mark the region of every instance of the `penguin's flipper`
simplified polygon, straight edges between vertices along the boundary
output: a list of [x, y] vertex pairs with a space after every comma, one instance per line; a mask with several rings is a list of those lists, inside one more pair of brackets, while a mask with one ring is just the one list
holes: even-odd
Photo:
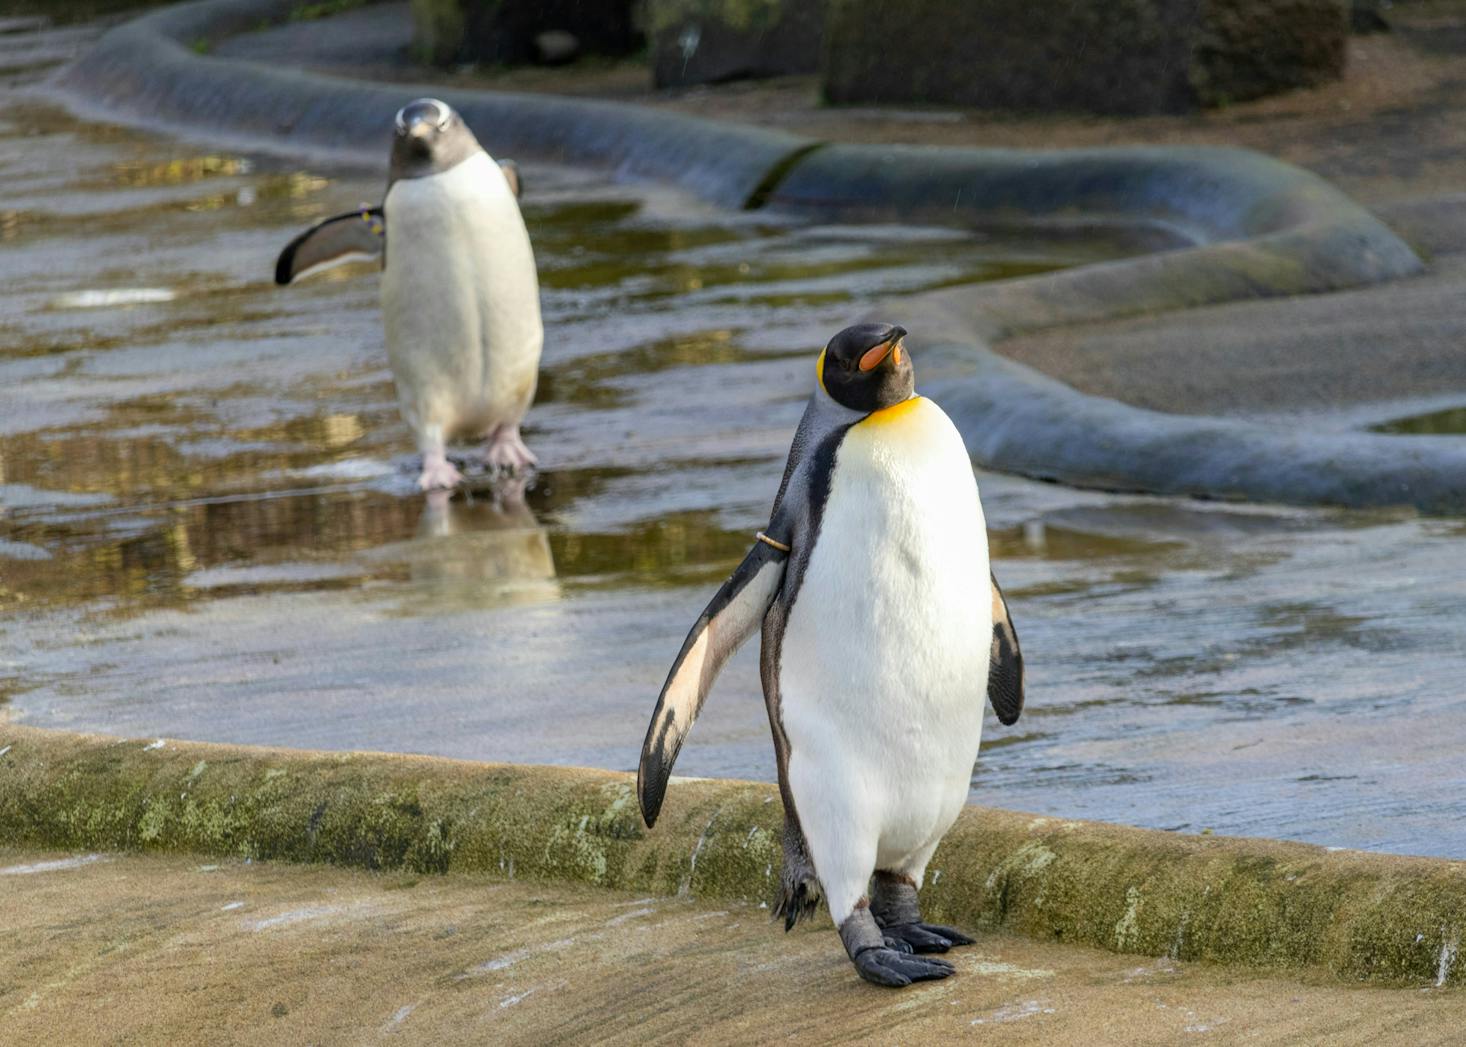
[[522, 198], [523, 181], [518, 164], [512, 160], [499, 160], [497, 162], [508, 183], [511, 190], [516, 199]]
[[275, 271], [275, 283], [285, 285], [312, 274], [347, 262], [372, 260], [381, 256], [385, 248], [385, 225], [382, 208], [362, 208], [323, 220], [292, 240], [278, 256]]
[[643, 818], [649, 829], [657, 819], [676, 758], [717, 675], [730, 656], [762, 625], [763, 619], [782, 584], [788, 553], [760, 540], [715, 595], [686, 638], [663, 687], [645, 738], [638, 771], [638, 795]]
[[1000, 722], [1005, 725], [1011, 725], [1019, 719], [1024, 703], [1024, 678], [1023, 659], [1016, 630], [1010, 618], [1007, 605], [996, 579], [993, 575], [991, 581], [993, 626], [988, 683], [988, 698]]

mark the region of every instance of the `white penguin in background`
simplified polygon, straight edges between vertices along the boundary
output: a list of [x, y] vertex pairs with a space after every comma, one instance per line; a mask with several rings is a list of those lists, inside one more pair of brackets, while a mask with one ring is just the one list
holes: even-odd
[[966, 802], [979, 745], [985, 696], [1004, 725], [1016, 722], [1023, 704], [1023, 659], [1004, 599], [990, 570], [985, 524], [970, 460], [957, 428], [933, 402], [917, 395], [902, 327], [863, 323], [840, 332], [818, 357], [817, 386], [795, 436], [769, 525], [690, 631], [663, 688], [642, 750], [637, 789], [648, 828], [659, 814], [675, 759], [720, 668], [756, 629], [762, 628], [761, 673], [785, 812], [784, 863], [778, 905], [788, 928], [811, 911], [822, 891], [852, 963], [867, 981], [894, 987], [953, 974], [952, 964], [923, 955], [973, 941], [955, 929], [922, 922], [917, 894], [932, 854]]
[[518, 204], [519, 178], [514, 165], [495, 163], [452, 107], [436, 99], [420, 99], [404, 107], [396, 116], [387, 191], [381, 208], [365, 208], [325, 220], [292, 241], [277, 259], [276, 281], [282, 285], [345, 261], [382, 256], [381, 300], [387, 352], [403, 416], [413, 431], [422, 457], [421, 489], [452, 488], [462, 479], [445, 454], [449, 440], [485, 438], [484, 463], [495, 470], [523, 471], [538, 463], [521, 438], [519, 426], [534, 398], [543, 338], [537, 275], [532, 248]]

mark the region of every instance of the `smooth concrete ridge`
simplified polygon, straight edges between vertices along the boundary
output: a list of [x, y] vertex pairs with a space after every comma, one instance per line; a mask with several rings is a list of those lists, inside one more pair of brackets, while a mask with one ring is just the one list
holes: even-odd
[[939, 402], [958, 427], [974, 460], [990, 468], [1079, 487], [1229, 500], [1364, 507], [1411, 506], [1427, 513], [1451, 514], [1466, 511], [1466, 438], [1327, 432], [1213, 417], [1169, 414], [1087, 394], [993, 351], [979, 330], [988, 318], [968, 297], [939, 292], [878, 310], [880, 316], [917, 314], [921, 319], [920, 335], [910, 337], [920, 369], [922, 391]]
[[740, 207], [755, 194], [768, 173], [807, 145], [804, 139], [778, 131], [721, 125], [695, 118], [594, 101], [408, 85], [382, 85], [272, 68], [244, 61], [206, 57], [211, 43], [289, 17], [300, 0], [207, 0], [151, 13], [107, 33], [94, 50], [65, 71], [61, 86], [113, 115], [147, 123], [170, 123], [200, 131], [245, 136], [300, 153], [331, 151], [381, 165], [390, 144], [390, 115], [413, 98], [431, 94], [455, 106], [493, 152], [522, 159], [613, 170], [620, 177], [671, 183], [722, 206]]
[[[764, 903], [775, 891], [782, 812], [773, 786], [748, 782], [675, 780], [655, 832], [644, 830], [637, 813], [632, 775], [563, 768], [478, 764], [400, 755], [318, 753], [166, 741], [121, 740], [0, 725], [0, 838], [12, 846], [57, 849], [171, 851], [421, 872], [478, 872], [514, 879], [583, 883], [661, 895]], [[923, 895], [928, 916], [945, 922], [1121, 952], [1260, 967], [1323, 969], [1343, 978], [1428, 986], [1466, 985], [1459, 949], [1466, 926], [1466, 863], [1345, 851], [1256, 839], [1191, 836], [968, 807], [934, 858]]]
[[921, 361], [923, 386], [956, 416], [976, 461], [985, 467], [1105, 489], [1355, 507], [1401, 505], [1441, 514], [1466, 510], [1466, 439], [1306, 432], [1231, 420], [1168, 415], [1083, 395], [990, 350], [1002, 338], [1038, 329], [1264, 297], [1327, 292], [1408, 276], [1423, 270], [1413, 251], [1379, 221], [1321, 179], [1256, 153], [1222, 148], [1129, 148], [1046, 152], [825, 144], [799, 136], [620, 104], [506, 93], [373, 84], [207, 56], [213, 42], [287, 17], [296, 0], [209, 0], [147, 15], [109, 33], [62, 77], [63, 88], [121, 120], [173, 124], [302, 153], [325, 150], [379, 163], [386, 144], [383, 114], [424, 92], [437, 93], [460, 109], [490, 147], [503, 155], [610, 170], [618, 176], [673, 184], [724, 207], [772, 207], [809, 217], [850, 221], [915, 221], [1112, 235], [1149, 247], [1148, 253], [1054, 273], [902, 299], [883, 310], [941, 349], [941, 373], [963, 379], [929, 386], [930, 364]]

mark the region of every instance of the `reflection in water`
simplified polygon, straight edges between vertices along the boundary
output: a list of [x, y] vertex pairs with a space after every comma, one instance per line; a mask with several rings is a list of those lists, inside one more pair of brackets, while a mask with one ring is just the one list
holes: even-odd
[[372, 551], [368, 558], [407, 566], [410, 589], [402, 610], [415, 612], [424, 604], [432, 604], [434, 612], [553, 600], [561, 594], [548, 534], [526, 503], [523, 478], [507, 478], [487, 490], [462, 492], [432, 491], [424, 498], [415, 536], [409, 541], [386, 545]]

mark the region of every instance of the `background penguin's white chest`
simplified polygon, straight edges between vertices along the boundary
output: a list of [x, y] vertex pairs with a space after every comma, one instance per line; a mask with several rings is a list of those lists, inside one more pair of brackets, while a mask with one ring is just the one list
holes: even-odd
[[857, 791], [861, 821], [879, 837], [879, 861], [887, 868], [943, 833], [964, 803], [980, 739], [992, 621], [986, 530], [971, 465], [959, 434], [944, 413], [928, 400], [916, 398], [853, 426], [840, 445], [817, 541], [787, 622], [780, 658], [782, 717], [790, 745], [789, 779], [801, 814], [841, 806], [818, 794], [833, 789]]
[[415, 424], [439, 424], [450, 430], [479, 428], [521, 418], [533, 395], [542, 340], [538, 285], [532, 249], [517, 203], [496, 164], [482, 151], [443, 173], [394, 183], [384, 202], [387, 228], [386, 262], [382, 281], [382, 307], [387, 349], [403, 408]]

